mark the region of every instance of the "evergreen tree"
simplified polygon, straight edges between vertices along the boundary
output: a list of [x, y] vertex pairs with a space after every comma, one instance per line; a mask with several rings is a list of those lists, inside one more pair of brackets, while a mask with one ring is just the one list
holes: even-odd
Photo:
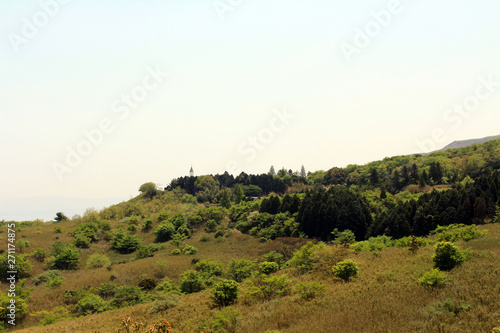
[[379, 183], [379, 176], [377, 170], [374, 168], [372, 168], [370, 174], [370, 182], [372, 186], [377, 186]]
[[228, 209], [231, 207], [231, 201], [229, 193], [227, 188], [225, 188], [222, 190], [222, 194], [220, 202], [220, 206], [221, 206]]
[[239, 204], [244, 198], [244, 192], [242, 186], [239, 184], [237, 184], [235, 190], [235, 204]]
[[275, 176], [276, 174], [274, 166], [271, 166], [269, 172], [267, 173], [271, 176]]
[[304, 179], [307, 177], [306, 171], [304, 165], [302, 165], [300, 173], [300, 177]]

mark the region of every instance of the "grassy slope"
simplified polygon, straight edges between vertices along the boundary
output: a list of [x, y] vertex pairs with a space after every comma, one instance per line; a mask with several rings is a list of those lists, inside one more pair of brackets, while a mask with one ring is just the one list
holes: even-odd
[[[316, 280], [326, 285], [326, 293], [307, 303], [300, 302], [294, 294], [269, 301], [246, 304], [240, 303], [232, 306], [240, 311], [242, 317], [237, 332], [263, 332], [267, 329], [278, 329], [285, 332], [486, 332], [492, 329], [500, 318], [500, 241], [500, 224], [481, 226], [490, 232], [486, 237], [465, 243], [458, 243], [461, 248], [469, 247], [473, 250], [471, 258], [460, 267], [453, 269], [447, 276], [453, 280], [442, 289], [430, 290], [417, 284], [417, 277], [432, 267], [433, 246], [420, 249], [416, 255], [410, 255], [407, 249], [396, 248], [386, 249], [377, 256], [370, 253], [348, 254], [359, 265], [360, 274], [352, 283], [344, 283], [319, 271], [299, 276], [293, 269], [286, 270], [294, 283]], [[175, 332], [197, 332], [197, 326], [202, 320], [209, 321], [218, 310], [210, 307], [210, 290], [195, 294], [182, 296], [178, 306], [163, 313], [149, 315], [150, 303], [88, 316], [43, 327], [32, 327], [38, 324], [41, 318], [28, 316], [18, 328], [20, 332], [113, 332], [120, 326], [120, 316], [129, 315], [148, 324], [157, 319], [164, 318], [171, 322]], [[89, 286], [97, 286], [115, 274], [117, 284], [136, 285], [141, 274], [154, 275], [158, 269], [154, 263], [159, 260], [167, 260], [169, 265], [167, 274], [175, 283], [182, 272], [193, 267], [191, 263], [192, 256], [171, 256], [172, 244], [166, 249], [158, 252], [151, 258], [113, 266], [111, 271], [100, 269], [63, 272], [66, 279], [61, 287], [51, 288], [39, 286], [34, 289], [29, 305], [31, 313], [42, 310], [49, 310], [63, 303], [64, 291]], [[194, 245], [201, 250], [195, 257], [200, 259], [209, 258], [227, 263], [233, 258], [255, 259], [269, 251], [283, 246], [279, 242], [259, 243], [256, 239], [236, 232], [223, 243], [207, 242], [198, 242], [200, 231], [186, 242]], [[54, 242], [56, 237], [65, 242], [72, 241], [67, 232], [72, 230], [72, 221], [62, 224], [66, 230], [63, 234], [54, 234], [52, 224], [27, 227], [19, 234], [32, 243], [25, 253], [40, 247], [46, 248]], [[433, 315], [432, 306], [447, 298], [463, 301], [471, 306], [470, 310], [453, 315], [447, 312]], [[101, 242], [82, 252], [82, 263], [90, 253], [107, 251], [107, 242]], [[106, 252], [114, 260], [121, 260], [127, 256]], [[42, 264], [36, 263], [33, 275], [43, 272]], [[153, 240], [152, 234], [141, 234], [147, 244]]]

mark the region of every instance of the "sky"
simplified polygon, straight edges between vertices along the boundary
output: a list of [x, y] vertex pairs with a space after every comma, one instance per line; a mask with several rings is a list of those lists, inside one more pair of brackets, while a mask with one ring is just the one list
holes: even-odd
[[0, 219], [52, 219], [56, 211], [81, 215], [87, 207], [101, 208], [138, 195], [138, 186], [149, 181], [163, 185], [188, 173], [191, 165], [196, 175], [223, 173], [264, 173], [273, 167], [299, 170], [303, 164], [308, 172], [352, 164], [363, 164], [389, 156], [427, 152], [438, 149], [453, 141], [500, 134], [500, 2], [494, 0], [458, 1], [300, 0], [210, 0], [188, 1], [158, 0], [127, 0], [91, 1], [63, 0], [15, 1], [0, 0]]

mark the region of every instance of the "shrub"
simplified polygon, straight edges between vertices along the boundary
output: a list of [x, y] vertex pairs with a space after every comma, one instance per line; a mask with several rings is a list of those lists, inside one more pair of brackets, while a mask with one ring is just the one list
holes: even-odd
[[132, 232], [130, 233], [135, 233], [137, 229], [137, 226], [134, 224], [132, 224], [127, 227], [127, 231]]
[[98, 313], [106, 311], [110, 309], [110, 305], [99, 296], [91, 293], [80, 300], [76, 305], [77, 310], [80, 315], [85, 315], [93, 313]]
[[439, 242], [435, 248], [435, 253], [432, 257], [435, 267], [444, 270], [450, 270], [464, 261], [465, 261], [465, 257], [463, 253], [459, 250], [457, 246], [450, 242]]
[[204, 260], [199, 261], [195, 264], [196, 268], [196, 270], [209, 277], [214, 276], [221, 276], [222, 274], [223, 269], [223, 265], [221, 262], [217, 261], [213, 261], [206, 259], [202, 259]]
[[112, 248], [122, 254], [132, 253], [138, 249], [142, 244], [142, 239], [138, 235], [134, 235], [130, 233], [125, 233], [121, 230], [119, 230], [113, 236], [110, 243]]
[[177, 293], [169, 293], [165, 294], [160, 294], [156, 295], [156, 299], [151, 307], [148, 311], [148, 313], [152, 314], [165, 311], [170, 308], [172, 308], [176, 306], [180, 297], [181, 296]]
[[165, 222], [155, 228], [154, 233], [156, 242], [165, 242], [171, 240], [173, 235], [176, 231], [174, 225], [169, 222]]
[[145, 276], [141, 277], [139, 282], [137, 286], [143, 290], [150, 290], [154, 289], [157, 285], [157, 283], [156, 279], [150, 277]]
[[299, 295], [301, 300], [309, 301], [310, 300], [314, 298], [319, 294], [323, 293], [325, 289], [325, 285], [320, 283], [316, 281], [312, 281], [314, 282], [310, 282], [298, 283], [295, 287], [295, 292]]
[[281, 269], [284, 266], [285, 262], [283, 254], [279, 253], [275, 251], [271, 251], [268, 253], [263, 255], [263, 261], [272, 262], [274, 262], [278, 264]]
[[313, 267], [313, 263], [312, 256], [314, 251], [319, 250], [326, 248], [325, 244], [321, 242], [315, 245], [311, 242], [307, 242], [307, 243], [294, 253], [292, 259], [289, 260], [288, 263], [290, 266], [298, 268], [302, 272], [310, 271]]
[[32, 316], [43, 316], [43, 318], [40, 323], [43, 326], [49, 325], [58, 322], [73, 319], [67, 307], [63, 306], [58, 306], [49, 311], [40, 311], [32, 314]]
[[160, 279], [164, 277], [165, 276], [167, 272], [168, 262], [165, 260], [159, 260], [161, 261], [156, 261], [156, 265], [158, 269], [155, 273], [156, 277]]
[[148, 219], [144, 220], [142, 227], [142, 231], [145, 232], [147, 232], [151, 230], [153, 225], [153, 220], [151, 219]]
[[264, 274], [268, 275], [276, 272], [279, 270], [279, 266], [277, 263], [273, 262], [261, 262], [258, 266], [258, 270], [259, 274]]
[[[32, 261], [28, 259], [28, 255], [24, 254], [16, 254], [15, 259], [15, 268], [17, 272], [17, 278], [23, 278], [31, 276], [31, 271], [33, 267]], [[6, 253], [2, 256], [0, 256], [0, 277], [3, 282], [10, 275], [6, 272], [13, 270], [10, 267], [8, 253]], [[10, 260], [13, 258], [11, 256]]]
[[202, 234], [200, 237], [200, 241], [202, 242], [206, 242], [210, 241], [212, 237], [211, 236], [210, 234], [206, 233]]
[[[8, 320], [12, 320], [6, 315], [10, 314], [10, 310], [8, 308], [11, 304], [12, 297], [11, 299], [6, 292], [0, 292], [0, 323], [7, 323]], [[16, 325], [27, 315], [28, 311], [28, 307], [25, 299], [17, 296], [14, 298], [15, 302], [15, 311]]]
[[170, 279], [167, 277], [166, 277], [156, 286], [154, 290], [157, 292], [161, 292], [166, 293], [170, 292], [181, 293], [181, 289], [175, 284], [171, 283]]
[[238, 332], [238, 324], [241, 319], [240, 313], [237, 309], [227, 308], [223, 308], [219, 313], [215, 314], [215, 318], [211, 325], [214, 332], [223, 332], [234, 333]]
[[421, 285], [426, 286], [435, 287], [439, 287], [443, 285], [447, 282], [452, 281], [448, 279], [447, 279], [445, 274], [442, 272], [437, 268], [436, 268], [424, 273], [424, 275], [418, 280]]
[[46, 261], [48, 267], [54, 269], [64, 269], [68, 270], [70, 269], [74, 269], [78, 266], [80, 253], [77, 251], [73, 245], [64, 245], [64, 244], [60, 247], [58, 243], [63, 243], [61, 242], [56, 242], [53, 246], [52, 258], [48, 258]]
[[353, 277], [357, 276], [358, 272], [358, 268], [356, 263], [350, 259], [348, 259], [338, 263], [334, 266], [332, 270], [334, 275], [339, 278], [343, 279], [345, 281], [349, 281], [351, 277]]
[[54, 226], [54, 229], [53, 229], [55, 233], [61, 233], [65, 230], [59, 225]]
[[247, 278], [251, 276], [254, 268], [254, 263], [255, 262], [244, 259], [239, 260], [235, 259], [233, 259], [229, 264], [228, 271], [228, 275], [234, 280], [238, 282], [240, 282]]
[[239, 295], [238, 291], [239, 287], [238, 283], [233, 280], [229, 280], [225, 279], [216, 284], [212, 291], [211, 299], [213, 300], [213, 305], [221, 307], [227, 306], [235, 302]]
[[34, 277], [32, 281], [33, 285], [37, 286], [43, 283], [49, 284], [52, 280], [57, 279], [61, 281], [62, 283], [63, 277], [59, 270], [49, 270], [45, 272], [38, 275]]
[[175, 249], [171, 251], [171, 254], [174, 255], [178, 255], [182, 254], [182, 251], [179, 249]]
[[124, 307], [138, 304], [142, 303], [143, 299], [143, 294], [140, 288], [135, 286], [130, 286], [128, 287], [124, 286], [119, 287], [112, 300], [111, 303], [114, 307]]
[[348, 229], [345, 230], [341, 232], [340, 233], [336, 227], [332, 232], [332, 236], [334, 237], [333, 243], [335, 244], [339, 244], [344, 245], [351, 244], [355, 242], [355, 236], [354, 232]]
[[197, 253], [198, 251], [199, 250], [195, 247], [190, 245], [187, 245], [182, 248], [182, 253], [186, 254], [187, 255], [193, 255]]
[[103, 282], [96, 290], [98, 295], [103, 298], [109, 298], [114, 296], [118, 290], [118, 286], [114, 283]]
[[38, 248], [31, 254], [37, 261], [42, 262], [43, 262], [46, 256], [46, 251], [44, 249]]
[[99, 268], [104, 267], [108, 267], [111, 265], [111, 261], [107, 256], [103, 254], [96, 253], [89, 256], [86, 262], [86, 268], [89, 269]]
[[470, 310], [471, 306], [463, 301], [461, 301], [457, 302], [456, 300], [449, 298], [447, 298], [439, 302], [433, 307], [432, 312], [434, 312], [434, 314], [440, 314], [438, 313], [448, 312], [453, 314], [456, 315], [463, 311], [467, 311]]
[[283, 296], [289, 294], [291, 290], [290, 283], [291, 285], [291, 280], [288, 279], [286, 274], [276, 276], [265, 276], [265, 275], [252, 279], [251, 280], [244, 289], [244, 292], [248, 298], [252, 299], [265, 300], [275, 297]]
[[187, 293], [193, 293], [201, 291], [206, 288], [205, 282], [201, 274], [193, 270], [187, 270], [180, 276], [179, 280], [179, 284], [182, 292]]

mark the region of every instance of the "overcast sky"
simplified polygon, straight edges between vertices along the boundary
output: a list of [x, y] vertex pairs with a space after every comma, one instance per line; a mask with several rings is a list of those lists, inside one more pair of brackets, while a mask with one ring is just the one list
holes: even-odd
[[[370, 162], [389, 156], [423, 152], [443, 147], [452, 141], [500, 134], [500, 2], [496, 0], [464, 1], [443, 1], [254, 0], [250, 1], [228, 0], [188, 1], [148, 0], [80, 1], [74, 0], [0, 1], [0, 220], [19, 217], [23, 208], [11, 207], [13, 200], [29, 209], [31, 197], [131, 198], [143, 182], [168, 183], [173, 178], [186, 175], [192, 165], [196, 175], [228, 172], [266, 173], [270, 167], [299, 170], [302, 164], [310, 171]], [[83, 207], [90, 206], [90, 201], [81, 201]]]

